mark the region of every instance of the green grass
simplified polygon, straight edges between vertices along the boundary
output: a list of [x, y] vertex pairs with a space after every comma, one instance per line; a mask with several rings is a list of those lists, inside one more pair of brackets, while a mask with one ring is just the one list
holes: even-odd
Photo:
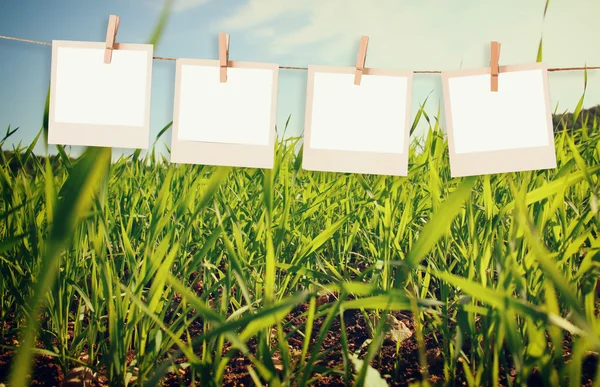
[[[221, 385], [229, 360], [241, 353], [250, 361], [249, 371], [256, 384], [305, 386], [324, 374], [340, 375], [349, 385], [373, 376], [368, 367], [357, 366], [345, 333], [340, 334], [341, 360], [334, 369], [323, 369], [321, 345], [335, 320], [351, 308], [366, 312], [373, 338], [362, 358], [376, 359], [385, 333], [383, 316], [392, 309], [413, 313], [420, 352], [418, 360], [427, 372], [423, 338], [439, 333], [445, 378], [451, 382], [458, 375], [472, 385], [495, 385], [512, 366], [516, 385], [524, 383], [535, 368], [548, 385], [580, 385], [583, 359], [600, 348], [596, 293], [600, 256], [598, 201], [600, 158], [600, 133], [596, 122], [556, 133], [557, 169], [456, 179], [450, 179], [447, 144], [434, 120], [424, 141], [411, 145], [409, 177], [394, 177], [310, 172], [301, 170], [296, 137], [278, 143], [273, 171], [172, 164], [152, 151], [144, 158], [137, 153], [109, 164], [109, 150], [91, 148], [74, 161], [63, 152], [51, 159], [32, 154], [33, 146], [2, 154], [0, 169], [0, 332], [3, 338], [17, 336], [20, 347], [13, 372], [13, 383], [30, 372], [30, 354], [52, 355], [65, 373], [80, 363], [80, 354], [87, 353], [89, 368], [106, 376], [114, 385], [153, 384], [178, 367], [173, 360], [185, 356], [184, 366], [201, 385]], [[300, 304], [305, 308], [303, 324], [292, 324], [286, 316]], [[335, 301], [317, 306], [318, 293], [328, 289], [336, 293]], [[306, 339], [297, 354], [286, 344], [293, 333]], [[572, 337], [572, 354], [563, 357], [563, 335]]]
[[[548, 385], [581, 385], [583, 365], [598, 357], [600, 342], [596, 288], [599, 274], [600, 251], [598, 203], [600, 156], [599, 119], [582, 113], [583, 96], [572, 116], [560, 121], [556, 141], [558, 167], [554, 170], [525, 172], [460, 179], [450, 179], [446, 142], [436, 118], [428, 116], [423, 103], [411, 128], [411, 135], [422, 118], [431, 125], [424, 141], [410, 145], [410, 176], [401, 178], [302, 171], [297, 138], [278, 142], [274, 171], [170, 164], [153, 150], [142, 158], [140, 150], [111, 164], [108, 149], [90, 149], [74, 161], [61, 146], [56, 157], [43, 158], [32, 152], [47, 124], [29, 147], [0, 153], [0, 352], [16, 351], [9, 386], [26, 385], [35, 354], [53, 358], [65, 373], [83, 363], [114, 385], [156, 385], [169, 373], [185, 370], [187, 377], [201, 385], [221, 386], [231, 360], [242, 355], [249, 364], [247, 371], [255, 384], [306, 386], [325, 376], [336, 376], [347, 385], [374, 385], [382, 379], [368, 364], [380, 369], [386, 312], [403, 311], [412, 316], [418, 350], [411, 361], [420, 363], [422, 380], [430, 376], [425, 340], [438, 340], [446, 385], [457, 379], [472, 385], [523, 385], [534, 371]], [[362, 352], [350, 350], [353, 339], [342, 316], [354, 310], [363, 315], [371, 334]], [[323, 349], [334, 326], [340, 325], [338, 362], [326, 368], [321, 361], [337, 354]], [[173, 2], [168, 0], [149, 41], [156, 46], [165, 29]], [[403, 360], [397, 347], [392, 381], [403, 375]], [[331, 303], [316, 302], [327, 290], [336, 294]], [[301, 338], [301, 345], [290, 346], [292, 338]], [[542, 61], [542, 38], [536, 60]], [[0, 148], [14, 131], [9, 128]]]

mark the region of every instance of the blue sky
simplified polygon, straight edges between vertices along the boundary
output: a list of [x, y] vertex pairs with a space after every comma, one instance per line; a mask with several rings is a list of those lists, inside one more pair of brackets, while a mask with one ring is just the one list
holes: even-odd
[[[159, 56], [218, 59], [217, 34], [224, 31], [231, 34], [230, 59], [235, 60], [277, 63], [281, 65], [304, 66], [311, 64], [354, 66], [361, 34], [370, 36], [366, 67], [390, 68], [410, 70], [449, 70], [489, 66], [489, 41], [498, 39], [502, 44], [500, 64], [519, 64], [535, 61], [540, 36], [544, 36], [544, 60], [550, 67], [567, 66], [600, 65], [600, 29], [595, 27], [600, 10], [600, 0], [551, 0], [546, 20], [541, 20], [546, 0], [445, 0], [372, 0], [175, 0], [175, 8], [162, 39], [154, 54]], [[0, 35], [45, 41], [60, 40], [104, 41], [109, 14], [117, 14], [122, 19], [116, 41], [127, 43], [143, 43], [147, 41], [159, 16], [163, 0], [2, 0], [0, 7]], [[30, 143], [41, 126], [43, 107], [50, 77], [51, 47], [0, 40], [0, 132], [9, 125], [21, 128], [12, 142]], [[303, 131], [306, 82], [306, 72], [281, 70], [280, 77], [277, 124], [280, 130], [291, 113], [290, 134], [299, 134]], [[175, 62], [155, 61], [153, 71], [151, 138], [172, 119]], [[559, 111], [572, 111], [583, 92], [583, 72], [562, 72], [550, 74], [551, 99]], [[417, 75], [414, 82], [413, 111], [430, 95], [426, 110], [434, 116], [442, 104], [440, 75]], [[590, 71], [585, 107], [600, 105], [600, 70]], [[170, 131], [161, 139], [167, 146], [170, 142]], [[35, 149], [43, 151], [42, 144]]]

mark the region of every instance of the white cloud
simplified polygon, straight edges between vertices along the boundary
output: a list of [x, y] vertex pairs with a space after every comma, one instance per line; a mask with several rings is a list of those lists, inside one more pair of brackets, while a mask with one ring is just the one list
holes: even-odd
[[[544, 61], [550, 66], [600, 65], [600, 50], [593, 47], [600, 38], [600, 29], [595, 27], [600, 10], [600, 0], [552, 0], [545, 23], [542, 18], [546, 0], [446, 0], [282, 0], [246, 0], [225, 17], [215, 22], [213, 29], [252, 36], [251, 44], [263, 50], [265, 60], [300, 66], [311, 64], [352, 66], [355, 62], [361, 34], [370, 36], [367, 58], [367, 67], [425, 70], [450, 70], [488, 66], [490, 54], [489, 41], [496, 40], [502, 43], [500, 64], [519, 64], [535, 61], [540, 37], [544, 35]], [[583, 90], [583, 74], [579, 72], [552, 73], [550, 79], [552, 103], [560, 105], [560, 110], [573, 110]], [[440, 76], [422, 76], [415, 79], [413, 110], [432, 92], [427, 106], [434, 111], [443, 103]], [[302, 117], [302, 98], [299, 94], [304, 87], [303, 78], [294, 77], [294, 93], [286, 92], [281, 102], [297, 116]], [[585, 106], [600, 104], [600, 72], [590, 72]], [[301, 132], [301, 118], [296, 123]]]
[[180, 12], [192, 9], [205, 4], [212, 0], [175, 0], [175, 2], [173, 8], [174, 12]]
[[275, 30], [272, 28], [267, 27], [263, 28], [258, 28], [253, 31], [255, 37], [271, 37], [275, 36]]
[[259, 27], [264, 23], [270, 22], [285, 14], [300, 12], [310, 9], [310, 4], [315, 4], [314, 0], [297, 1], [267, 0], [249, 0], [247, 3], [237, 8], [233, 14], [219, 22], [219, 26], [226, 29], [245, 29]]
[[[173, 9], [172, 7], [173, 12], [177, 13], [190, 10], [203, 5], [213, 0], [173, 0]], [[146, 4], [155, 9], [160, 10], [165, 6], [165, 2], [170, 0], [143, 0], [145, 4]]]
[[[538, 43], [543, 31], [542, 16], [545, 0], [527, 1], [509, 0], [499, 3], [494, 0], [467, 1], [455, 0], [441, 2], [437, 0], [380, 0], [376, 1], [354, 0], [249, 0], [227, 17], [219, 21], [218, 28], [230, 31], [237, 30], [261, 35], [258, 31], [268, 28], [273, 34], [262, 34], [265, 38], [264, 44], [272, 55], [279, 57], [300, 52], [324, 64], [346, 62], [354, 57], [361, 35], [369, 35], [370, 39], [367, 66], [433, 69], [458, 69], [463, 62], [463, 67], [485, 66], [489, 60], [489, 41], [498, 39], [502, 44], [501, 63], [521, 63], [535, 60]], [[568, 45], [571, 64], [579, 64], [592, 55], [589, 49], [586, 57], [582, 54], [583, 48], [600, 39], [600, 33], [592, 31], [595, 17], [600, 11], [600, 3], [596, 0], [581, 0], [577, 3], [567, 0], [554, 0], [550, 5], [546, 27], [545, 59], [552, 61], [564, 58], [558, 54], [562, 45]], [[600, 62], [600, 52], [594, 49], [596, 62]]]

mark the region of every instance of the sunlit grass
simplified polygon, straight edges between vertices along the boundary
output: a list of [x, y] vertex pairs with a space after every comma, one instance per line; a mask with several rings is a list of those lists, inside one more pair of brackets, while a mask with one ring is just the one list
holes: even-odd
[[[452, 380], [459, 371], [471, 384], [495, 384], [512, 366], [516, 385], [525, 381], [536, 367], [548, 384], [578, 384], [583, 358], [600, 347], [595, 293], [599, 252], [597, 200], [600, 145], [598, 128], [570, 129], [556, 133], [557, 169], [457, 179], [450, 178], [446, 142], [438, 127], [431, 127], [418, 153], [415, 144], [411, 149], [409, 177], [394, 177], [310, 172], [301, 170], [295, 137], [278, 143], [274, 171], [169, 164], [163, 156], [125, 157], [109, 165], [107, 150], [91, 149], [78, 159], [40, 157], [25, 149], [2, 155], [0, 210], [1, 329], [3, 337], [18, 335], [26, 326], [24, 341], [31, 341], [39, 323], [38, 353], [51, 354], [67, 373], [85, 352], [90, 369], [101, 372], [116, 385], [160, 380], [163, 374], [178, 367], [172, 360], [183, 355], [194, 380], [220, 386], [229, 360], [240, 351], [250, 362], [249, 371], [256, 382], [272, 385], [304, 385], [327, 372], [343, 375], [347, 383], [367, 376], [367, 368], [356, 374], [345, 334], [341, 334], [343, 360], [338, 369], [324, 370], [315, 364], [324, 355], [320, 347], [333, 322], [346, 309], [364, 309], [372, 322], [373, 337], [368, 352], [369, 359], [376, 355], [385, 333], [381, 318], [387, 309], [409, 311], [422, 331], [417, 338], [439, 331], [447, 379]], [[306, 305], [306, 324], [290, 327], [286, 316], [298, 305]], [[20, 351], [14, 372], [21, 377], [29, 372], [26, 352]], [[286, 344], [290, 334], [298, 332], [306, 337], [297, 354]], [[325, 288], [335, 293], [337, 301], [317, 306], [315, 300]], [[572, 356], [563, 357], [563, 334], [572, 334]], [[30, 319], [41, 306], [41, 319]], [[315, 333], [312, 321], [322, 321]], [[272, 359], [282, 362], [279, 370]]]
[[[298, 137], [279, 141], [273, 171], [170, 164], [153, 149], [143, 157], [140, 150], [111, 164], [108, 149], [90, 149], [74, 161], [61, 146], [56, 157], [46, 158], [32, 153], [45, 128], [29, 147], [0, 153], [0, 332], [3, 351], [16, 351], [9, 385], [26, 385], [34, 354], [54, 357], [64, 373], [82, 364], [114, 385], [154, 385], [180, 370], [200, 385], [222, 385], [229, 362], [240, 354], [249, 362], [247, 371], [255, 384], [306, 386], [323, 376], [336, 375], [348, 385], [381, 380], [363, 361], [378, 366], [381, 345], [386, 334], [385, 313], [405, 310], [413, 319], [422, 379], [428, 376], [425, 338], [438, 338], [445, 379], [450, 384], [457, 378], [471, 385], [524, 384], [535, 370], [546, 385], [580, 385], [585, 357], [597, 357], [600, 345], [596, 290], [600, 258], [597, 172], [600, 168], [600, 134], [597, 117], [581, 117], [583, 96], [571, 121], [583, 123], [575, 129], [565, 120], [556, 136], [557, 169], [456, 179], [450, 177], [446, 142], [436, 117], [429, 116], [422, 105], [411, 128], [411, 135], [422, 118], [431, 124], [424, 140], [411, 144], [409, 177], [392, 177], [310, 172], [302, 171]], [[352, 309], [361, 311], [372, 334], [363, 352], [351, 351], [343, 315]], [[321, 348], [335, 322], [339, 321], [340, 362], [328, 369], [318, 362], [331, 354]], [[149, 42], [156, 45], [165, 28], [172, 2], [168, 0]], [[398, 355], [390, 381], [403, 373]], [[334, 294], [332, 302], [318, 302], [320, 294]], [[289, 345], [292, 336], [302, 338], [300, 346]], [[542, 61], [542, 39], [536, 60]]]

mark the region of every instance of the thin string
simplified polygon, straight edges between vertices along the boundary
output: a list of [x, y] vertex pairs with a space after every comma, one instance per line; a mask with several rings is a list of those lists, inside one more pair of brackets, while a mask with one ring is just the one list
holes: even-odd
[[[596, 70], [600, 69], [600, 66], [587, 66], [583, 67], [566, 67], [548, 68], [548, 72], [571, 71]], [[48, 46], [52, 46], [52, 43], [39, 41], [6, 36], [0, 35], [0, 39], [22, 42], [35, 44]], [[443, 72], [440, 70], [417, 70], [413, 73], [422, 74], [439, 74]], [[309, 69], [307, 67], [287, 66], [279, 66], [280, 69], [287, 70], [301, 70], [305, 71]], [[181, 58], [166, 57], [154, 56], [153, 60], [174, 61]]]

